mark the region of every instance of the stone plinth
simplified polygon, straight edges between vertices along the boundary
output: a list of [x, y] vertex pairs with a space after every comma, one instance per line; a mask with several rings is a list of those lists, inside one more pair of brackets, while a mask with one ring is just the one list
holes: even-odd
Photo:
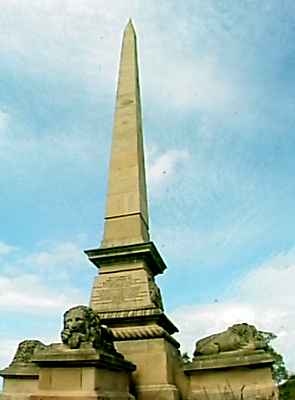
[[189, 378], [189, 387], [188, 400], [233, 400], [237, 399], [250, 400], [278, 400], [277, 389], [272, 379], [271, 368], [273, 360], [269, 354], [262, 350], [255, 351], [235, 351], [220, 353], [216, 355], [204, 356], [199, 356], [195, 358], [191, 365], [185, 368], [185, 373]]
[[130, 374], [136, 367], [130, 362], [120, 357], [115, 355], [108, 354], [91, 348], [69, 349], [65, 345], [58, 344], [56, 345], [51, 345], [49, 349], [38, 353], [34, 356], [33, 361], [38, 365], [40, 369], [38, 390], [30, 398], [30, 400], [70, 400], [74, 399], [85, 400], [96, 400], [100, 399], [109, 400], [129, 400], [133, 398], [130, 394], [129, 390], [130, 382]]
[[89, 250], [86, 251], [90, 261], [99, 268], [100, 272], [94, 283], [91, 298], [90, 306], [103, 317], [102, 313], [116, 311], [140, 309], [162, 308], [162, 304], [160, 292], [154, 280], [154, 276], [163, 272], [166, 266], [152, 241], [148, 243], [124, 246], [119, 246], [111, 248], [104, 248]]
[[179, 352], [177, 348], [174, 344], [163, 338], [156, 338], [152, 339], [131, 340], [116, 342], [116, 348], [121, 352], [137, 366], [136, 370], [133, 374], [132, 379], [135, 390], [137, 400], [153, 400], [157, 399], [166, 400], [178, 400], [180, 397], [177, 382], [179, 375], [180, 362], [179, 357]]
[[152, 242], [91, 250], [85, 251], [91, 261], [98, 267], [100, 272], [94, 283], [90, 305], [97, 313], [104, 324], [111, 328], [117, 348], [126, 358], [136, 364], [137, 369], [132, 375], [132, 383], [135, 387], [136, 399], [141, 400], [153, 400], [158, 398], [165, 400], [179, 400], [179, 392], [176, 382], [177, 370], [180, 357], [179, 344], [171, 335], [178, 331], [174, 325], [167, 317], [164, 312], [160, 291], [155, 282], [154, 276], [164, 271], [166, 266], [155, 246]]
[[[160, 290], [156, 284], [154, 276], [164, 271], [166, 266], [155, 246], [152, 242], [139, 244], [96, 249], [86, 251], [90, 261], [100, 269], [99, 274], [95, 280], [91, 296], [90, 306], [99, 316], [104, 324], [111, 328], [116, 340], [143, 339], [151, 337], [159, 337], [168, 336], [178, 331], [172, 322], [168, 319], [164, 313]], [[152, 324], [156, 329], [151, 329]]]
[[4, 381], [3, 384], [3, 391], [0, 395], [0, 400], [28, 400], [30, 395], [36, 392], [38, 388], [39, 368], [33, 364], [29, 363], [12, 363], [11, 365], [0, 372], [0, 376], [2, 376]]

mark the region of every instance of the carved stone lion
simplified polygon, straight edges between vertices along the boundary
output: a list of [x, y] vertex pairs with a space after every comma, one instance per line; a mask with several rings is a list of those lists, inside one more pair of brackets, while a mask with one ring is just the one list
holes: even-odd
[[224, 352], [238, 350], [252, 350], [265, 349], [267, 348], [267, 344], [261, 333], [252, 325], [245, 323], [236, 324], [228, 328], [227, 330], [220, 333], [209, 336], [200, 340], [196, 344], [196, 348], [194, 353], [194, 357], [201, 355], [209, 355]]
[[112, 353], [116, 352], [113, 342], [113, 336], [111, 330], [105, 326], [101, 324], [101, 321], [99, 317], [90, 307], [81, 305], [74, 307], [65, 312], [64, 317], [64, 327], [61, 333], [62, 342], [72, 349], [79, 349], [83, 343], [90, 343], [94, 349], [101, 349]]
[[32, 358], [34, 353], [43, 349], [47, 347], [44, 344], [38, 340], [25, 340], [21, 342], [20, 342], [14, 357], [12, 361], [12, 364], [19, 363], [28, 363], [30, 362]]

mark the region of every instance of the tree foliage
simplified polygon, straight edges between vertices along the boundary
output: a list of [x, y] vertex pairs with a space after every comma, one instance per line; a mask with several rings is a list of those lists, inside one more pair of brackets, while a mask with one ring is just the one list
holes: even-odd
[[279, 395], [280, 400], [294, 400], [295, 398], [295, 375], [291, 375], [287, 381], [283, 384], [279, 386], [279, 390], [280, 396]]
[[185, 365], [189, 365], [191, 364], [191, 360], [187, 352], [181, 354], [182, 363]]
[[273, 365], [272, 366], [272, 375], [274, 380], [279, 384], [281, 383], [288, 378], [288, 374], [282, 355], [276, 352], [272, 346], [270, 345], [270, 341], [278, 337], [274, 334], [270, 332], [266, 332], [260, 331], [260, 333], [264, 338], [267, 344], [267, 347], [266, 351], [273, 357], [274, 361]]

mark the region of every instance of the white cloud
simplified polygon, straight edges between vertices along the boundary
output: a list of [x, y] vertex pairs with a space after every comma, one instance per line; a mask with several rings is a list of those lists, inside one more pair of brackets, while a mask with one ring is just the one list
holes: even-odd
[[79, 290], [66, 288], [62, 291], [56, 289], [52, 287], [48, 287], [37, 275], [30, 274], [23, 274], [15, 277], [3, 276], [0, 277], [0, 309], [6, 312], [13, 311], [24, 312], [29, 314], [40, 313], [48, 314], [49, 313], [62, 313], [64, 309], [76, 304], [80, 304], [84, 300]]
[[[155, 241], [163, 247], [173, 262], [177, 264], [191, 266], [197, 263], [199, 268], [205, 265], [211, 264], [214, 268], [218, 268], [218, 264], [224, 266], [227, 261], [232, 259], [233, 251], [238, 252], [246, 246], [250, 246], [263, 235], [269, 226], [262, 223], [260, 217], [256, 217], [255, 212], [248, 206], [244, 206], [242, 214], [240, 208], [232, 211], [227, 216], [226, 220], [222, 219], [213, 220], [211, 225], [199, 225], [197, 230], [192, 223], [192, 208], [180, 209], [180, 213], [175, 213], [174, 218], [175, 225], [172, 229], [168, 226], [159, 225], [155, 227]], [[202, 204], [198, 204], [200, 196], [194, 199], [196, 209], [204, 210], [203, 213], [208, 212], [204, 199]], [[209, 212], [212, 213], [213, 203], [210, 203], [211, 208]], [[184, 255], [183, 249], [189, 249]], [[178, 200], [180, 207], [182, 203]], [[218, 208], [218, 201], [216, 205]]]
[[[24, 339], [22, 331], [14, 328], [18, 325], [18, 315], [25, 319], [26, 329], [33, 332], [27, 339], [32, 338], [38, 339], [47, 344], [59, 340], [57, 329], [51, 332], [46, 327], [59, 325], [59, 320], [65, 310], [75, 305], [88, 303], [88, 294], [84, 294], [83, 279], [69, 281], [75, 271], [78, 275], [87, 264], [86, 259], [81, 250], [79, 243], [84, 240], [83, 235], [74, 242], [67, 242], [53, 243], [45, 242], [41, 244], [31, 254], [27, 254], [19, 247], [17, 253], [11, 254], [15, 247], [0, 241], [0, 256], [2, 253], [0, 281], [0, 314], [4, 315], [3, 324], [6, 333], [0, 333], [0, 368], [5, 367], [10, 363], [19, 342]], [[38, 322], [43, 326], [37, 330]], [[75, 282], [80, 286], [75, 288]], [[0, 380], [0, 391], [1, 389], [1, 378]], [[45, 322], [40, 322], [40, 318]]]
[[[9, 339], [1, 338], [0, 343], [0, 357], [1, 363], [0, 367], [6, 367], [11, 361], [16, 351], [19, 341], [14, 339]], [[1, 385], [0, 384], [0, 387], [1, 389]], [[0, 383], [1, 384], [1, 380]]]
[[43, 135], [38, 135], [23, 136], [15, 134], [6, 130], [0, 139], [0, 156], [13, 166], [12, 171], [16, 174], [23, 176], [26, 172], [27, 168], [35, 169], [35, 171], [42, 171], [44, 168], [51, 171], [55, 168], [59, 168], [61, 163], [65, 166], [72, 165], [74, 168], [88, 167], [89, 163], [93, 164], [97, 162], [97, 156], [101, 150], [97, 143], [95, 143], [95, 138], [91, 135], [82, 136], [71, 133], [66, 134], [61, 132], [58, 135], [54, 133]]
[[221, 304], [215, 303], [214, 304], [210, 304], [180, 307], [172, 313], [174, 319], [180, 328], [179, 339], [185, 351], [192, 353], [196, 340], [208, 335], [218, 332], [237, 322], [253, 322], [253, 312], [249, 306], [236, 303]]
[[287, 366], [291, 371], [295, 371], [294, 341], [295, 333], [294, 283], [295, 277], [295, 248], [288, 253], [277, 255], [251, 271], [236, 285], [237, 289], [222, 303], [195, 305], [180, 308], [174, 311], [173, 317], [180, 329], [179, 339], [185, 350], [191, 354], [196, 340], [213, 333], [220, 331], [237, 322], [247, 322], [256, 326], [261, 330], [269, 331], [275, 333], [278, 337], [273, 343], [274, 347], [284, 355]]
[[284, 252], [277, 254], [249, 273], [241, 282], [239, 286], [239, 297], [245, 300], [248, 296], [255, 302], [258, 298], [261, 304], [274, 304], [281, 307], [285, 306], [290, 307], [294, 306], [295, 300], [294, 288], [295, 268], [295, 248], [291, 248], [288, 252]]
[[25, 258], [24, 263], [28, 265], [34, 265], [37, 270], [39, 268], [44, 269], [55, 269], [59, 266], [62, 266], [63, 270], [82, 269], [86, 262], [86, 258], [82, 251], [80, 247], [77, 243], [69, 242], [61, 242], [63, 243], [54, 244], [48, 248], [43, 250], [37, 251], [31, 254]]
[[214, 60], [209, 58], [201, 59], [195, 59], [192, 55], [190, 59], [183, 59], [179, 53], [178, 57], [167, 54], [167, 50], [163, 49], [167, 56], [163, 59], [155, 53], [153, 63], [150, 67], [159, 70], [157, 74], [152, 77], [152, 70], [148, 72], [147, 82], [150, 82], [147, 88], [151, 97], [160, 104], [171, 104], [175, 107], [179, 108], [194, 109], [213, 112], [230, 110], [230, 105], [232, 105], [234, 99], [237, 100], [237, 86], [235, 89], [229, 79], [227, 81], [220, 75], [218, 66]]
[[[58, 0], [43, 2], [41, 7], [39, 1], [26, 1], [18, 2], [3, 0], [1, 18], [0, 16], [1, 28], [0, 42], [2, 50], [11, 51], [18, 59], [25, 60], [27, 66], [40, 73], [46, 67], [46, 74], [58, 71], [59, 74], [65, 73], [70, 76], [92, 82], [100, 78], [100, 90], [109, 86], [110, 79], [113, 83], [115, 77], [117, 50], [110, 51], [110, 49], [119, 49], [121, 33], [129, 15], [136, 13], [136, 4], [132, 1], [127, 4], [112, 2], [85, 0], [81, 2], [66, 1], [62, 3]], [[104, 84], [107, 79], [107, 85]]]
[[17, 249], [16, 248], [15, 246], [12, 246], [0, 241], [0, 257], [4, 255], [8, 255], [9, 254], [13, 251]]
[[182, 174], [187, 162], [190, 157], [189, 152], [186, 150], [170, 149], [160, 155], [156, 155], [155, 151], [151, 152], [151, 159], [148, 163], [147, 173], [148, 181], [148, 185], [151, 189], [151, 193], [156, 195], [159, 194], [159, 188], [161, 192], [167, 185], [171, 184], [178, 174]]
[[[44, 313], [62, 313], [64, 309], [73, 305], [88, 302], [85, 298], [83, 283], [82, 278], [77, 282], [75, 279], [83, 272], [83, 277], [88, 274], [91, 280], [94, 271], [89, 268], [87, 271], [87, 258], [83, 253], [78, 242], [69, 242], [51, 243], [44, 243], [38, 246], [37, 249], [27, 254], [20, 248], [16, 254], [11, 255], [9, 250], [15, 247], [8, 245], [3, 246], [3, 256], [1, 262], [0, 289], [0, 310], [6, 311], [23, 312], [24, 309], [27, 314]], [[75, 284], [80, 285], [75, 287]]]
[[[48, 74], [52, 71], [89, 82], [88, 89], [99, 87], [103, 93], [106, 89], [110, 95], [110, 82], [114, 87], [122, 32], [129, 17], [133, 17], [138, 32], [143, 81], [150, 83], [144, 85], [146, 94], [157, 102], [157, 106], [170, 104], [176, 107], [180, 107], [204, 109], [213, 111], [227, 108], [237, 90], [237, 86], [220, 74], [220, 63], [211, 57], [200, 56], [196, 59], [191, 52], [184, 52], [179, 43], [180, 37], [188, 39], [185, 16], [178, 16], [173, 7], [168, 5], [162, 6], [155, 2], [150, 2], [148, 8], [135, 1], [121, 2], [116, 1], [96, 2], [85, 0], [78, 4], [68, 0], [61, 6], [60, 1], [55, 0], [40, 8], [39, 2], [22, 2], [22, 6], [15, 2], [6, 0], [2, 6], [2, 34], [0, 38], [1, 48], [11, 51], [21, 59], [25, 59], [30, 68]], [[165, 23], [169, 17], [169, 24]]]

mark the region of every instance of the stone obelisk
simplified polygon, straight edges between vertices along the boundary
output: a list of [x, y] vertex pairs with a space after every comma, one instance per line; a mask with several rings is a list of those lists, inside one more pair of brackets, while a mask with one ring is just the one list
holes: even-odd
[[[91, 296], [90, 305], [99, 315], [103, 322], [111, 328], [116, 340], [118, 350], [137, 365], [134, 381], [138, 399], [152, 399], [160, 390], [163, 399], [177, 399], [177, 389], [174, 382], [174, 365], [168, 361], [178, 357], [178, 343], [171, 335], [178, 330], [164, 313], [160, 290], [155, 281], [155, 276], [163, 272], [166, 266], [163, 260], [149, 236], [148, 213], [144, 158], [142, 123], [136, 37], [131, 19], [124, 31], [121, 54], [114, 123], [106, 209], [103, 239], [100, 248], [86, 251], [89, 260], [99, 268], [99, 274], [95, 280]], [[156, 362], [160, 369], [155, 373], [154, 368]]]
[[107, 247], [135, 243], [140, 243], [149, 241], [148, 213], [146, 187], [143, 142], [141, 108], [137, 56], [136, 35], [131, 21], [129, 21], [124, 33], [121, 56], [114, 123], [113, 138], [109, 176], [109, 180], [104, 232], [102, 247]]

